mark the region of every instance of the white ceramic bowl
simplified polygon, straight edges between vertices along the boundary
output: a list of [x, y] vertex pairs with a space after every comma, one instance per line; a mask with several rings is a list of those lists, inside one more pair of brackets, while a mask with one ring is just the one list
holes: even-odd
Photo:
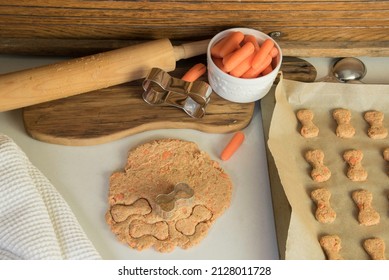
[[[247, 103], [259, 100], [269, 92], [278, 73], [282, 62], [282, 52], [278, 44], [271, 37], [266, 34], [256, 30], [248, 28], [231, 28], [223, 31], [214, 36], [211, 40], [208, 46], [207, 51], [208, 81], [214, 91], [220, 96], [229, 101], [240, 103]], [[212, 59], [210, 50], [212, 46], [222, 38], [234, 31], [239, 31], [246, 35], [254, 35], [257, 39], [260, 45], [267, 39], [272, 39], [278, 50], [277, 60], [277, 65], [273, 71], [267, 75], [252, 79], [240, 78], [235, 77], [228, 74], [219, 69], [215, 64]]]

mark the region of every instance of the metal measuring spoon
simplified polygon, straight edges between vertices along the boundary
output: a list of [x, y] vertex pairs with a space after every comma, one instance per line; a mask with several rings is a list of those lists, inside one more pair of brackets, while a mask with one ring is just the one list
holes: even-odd
[[330, 72], [327, 76], [318, 81], [325, 82], [332, 82], [337, 83], [335, 82], [348, 83], [363, 83], [360, 81], [366, 74], [366, 68], [363, 62], [356, 58], [351, 57], [341, 58], [336, 61], [331, 67]]
[[339, 82], [352, 83], [362, 83], [360, 80], [365, 76], [367, 71], [365, 66], [363, 62], [360, 60], [356, 58], [350, 57], [346, 57], [336, 61], [332, 67], [331, 71], [334, 76]]

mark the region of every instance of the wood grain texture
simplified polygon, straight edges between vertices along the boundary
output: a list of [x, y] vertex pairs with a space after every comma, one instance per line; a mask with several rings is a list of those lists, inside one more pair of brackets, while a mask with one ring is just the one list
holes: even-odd
[[[242, 104], [230, 102], [212, 93], [210, 102], [206, 110], [206, 115], [201, 119], [194, 119], [185, 114], [182, 110], [171, 107], [151, 106], [144, 102], [141, 96], [143, 90], [141, 86], [141, 79], [130, 83], [84, 94], [28, 107], [23, 110], [23, 118], [26, 131], [34, 138], [41, 141], [58, 144], [75, 146], [100, 144], [116, 140], [134, 134], [154, 129], [163, 129], [180, 128], [193, 129], [213, 133], [222, 133], [233, 132], [244, 128], [250, 123], [254, 110], [255, 102]], [[284, 77], [302, 81], [310, 82], [316, 79], [316, 71], [308, 62], [295, 58], [285, 58], [281, 69], [284, 73]], [[170, 74], [179, 78], [196, 60], [188, 60], [180, 63], [175, 71]]]
[[[75, 0], [63, 1], [23, 0], [15, 2], [0, 0], [0, 53], [16, 53], [26, 51], [37, 54], [45, 54], [44, 48], [54, 51], [49, 44], [51, 39], [55, 47], [61, 39], [63, 52], [71, 48], [73, 55], [84, 55], [85, 47], [74, 48], [73, 41], [80, 40], [96, 51], [106, 48], [115, 48], [118, 44], [163, 38], [168, 38], [174, 41], [195, 41], [210, 38], [218, 32], [231, 27], [251, 27], [269, 33], [279, 30], [281, 37], [277, 38], [286, 56], [297, 55], [328, 56], [334, 50], [337, 57], [353, 54], [373, 56], [388, 56], [389, 42], [389, 2], [376, 0], [316, 1], [303, 0], [297, 1], [282, 0], [278, 1], [263, 0], [251, 1], [206, 1], [200, 0], [190, 1], [87, 1]], [[50, 40], [42, 47], [40, 39]], [[314, 52], [309, 52], [312, 47]], [[23, 43], [30, 41], [28, 45]], [[352, 53], [348, 52], [351, 47]]]

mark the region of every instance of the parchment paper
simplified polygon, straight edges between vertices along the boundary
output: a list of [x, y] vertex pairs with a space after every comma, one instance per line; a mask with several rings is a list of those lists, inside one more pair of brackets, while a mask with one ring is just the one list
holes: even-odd
[[[276, 103], [270, 126], [268, 145], [273, 156], [287, 197], [292, 208], [292, 212], [285, 254], [285, 259], [326, 259], [318, 240], [321, 236], [327, 234], [338, 234], [342, 241], [341, 255], [346, 259], [370, 259], [362, 246], [363, 239], [374, 237], [381, 237], [389, 247], [389, 202], [388, 198], [389, 188], [389, 163], [384, 160], [382, 153], [385, 147], [389, 147], [389, 139], [376, 140], [370, 139], [367, 135], [368, 124], [363, 118], [364, 111], [377, 110], [385, 113], [384, 126], [389, 128], [389, 85], [379, 85], [326, 83], [305, 83], [281, 79], [276, 89]], [[373, 193], [373, 206], [379, 213], [382, 219], [378, 225], [368, 227], [359, 224], [357, 219], [358, 209], [351, 197], [351, 192], [360, 189], [367, 189]], [[316, 206], [310, 197], [310, 192], [317, 187], [327, 187], [332, 195], [330, 201], [332, 207], [337, 213], [337, 219], [331, 224], [321, 224], [314, 217]], [[322, 149], [325, 155], [324, 162], [331, 170], [332, 176], [326, 183], [316, 183], [310, 178], [311, 167], [304, 157], [305, 152], [311, 149]], [[368, 179], [364, 182], [353, 182], [346, 177], [348, 165], [343, 159], [343, 153], [350, 149], [361, 149], [364, 154], [362, 164], [368, 172]], [[349, 109], [352, 114], [351, 122], [357, 131], [353, 139], [342, 139], [336, 136], [335, 131], [337, 125], [332, 116], [332, 111], [337, 108]], [[300, 133], [301, 125], [296, 117], [296, 112], [303, 108], [313, 110], [315, 115], [313, 120], [320, 130], [318, 137], [310, 139], [303, 138]]]

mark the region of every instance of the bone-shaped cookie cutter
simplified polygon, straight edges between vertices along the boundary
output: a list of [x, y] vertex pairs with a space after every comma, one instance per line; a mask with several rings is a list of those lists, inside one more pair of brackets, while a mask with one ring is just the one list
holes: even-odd
[[142, 97], [150, 105], [173, 106], [182, 109], [190, 116], [194, 118], [202, 118], [205, 114], [206, 107], [210, 99], [209, 97], [212, 92], [211, 86], [205, 82], [201, 81], [186, 82], [186, 81], [173, 77], [164, 71], [158, 68], [152, 68], [142, 84], [144, 91]]
[[158, 215], [165, 219], [170, 219], [178, 208], [186, 206], [190, 206], [193, 202], [194, 198], [194, 190], [190, 186], [185, 183], [179, 183], [174, 186], [174, 190], [167, 194], [159, 194], [156, 198], [155, 203], [156, 201], [156, 211]]

